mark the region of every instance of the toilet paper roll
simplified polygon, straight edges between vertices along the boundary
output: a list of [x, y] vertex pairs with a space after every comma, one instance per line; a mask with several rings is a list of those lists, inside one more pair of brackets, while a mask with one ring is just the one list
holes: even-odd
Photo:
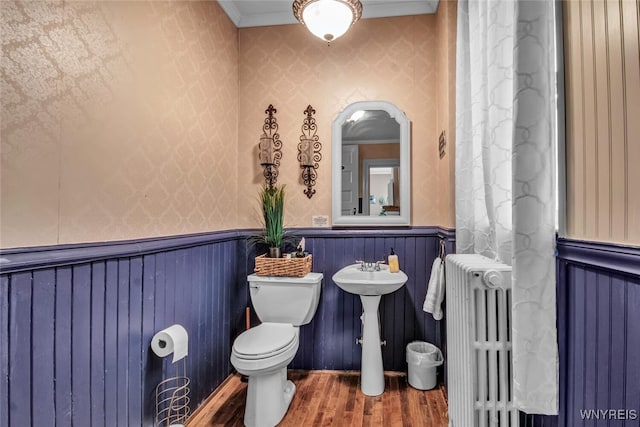
[[186, 329], [177, 323], [167, 328], [156, 333], [153, 337], [151, 343], [152, 350], [158, 357], [165, 357], [172, 353], [173, 353], [173, 357], [172, 364], [188, 355], [188, 335]]

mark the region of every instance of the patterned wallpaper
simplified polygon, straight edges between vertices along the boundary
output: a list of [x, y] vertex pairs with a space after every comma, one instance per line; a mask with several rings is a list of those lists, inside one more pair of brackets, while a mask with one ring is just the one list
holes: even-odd
[[[239, 204], [250, 208], [240, 211], [239, 225], [243, 227], [259, 225], [254, 206], [261, 179], [256, 150], [266, 107], [272, 103], [278, 110], [277, 115], [283, 147], [283, 155], [278, 182], [287, 184], [288, 198], [285, 220], [286, 226], [310, 226], [312, 214], [331, 215], [331, 125], [335, 117], [351, 102], [366, 100], [388, 100], [403, 109], [412, 123], [412, 224], [417, 225], [437, 225], [443, 215], [438, 202], [438, 161], [436, 136], [436, 72], [437, 46], [434, 14], [406, 17], [362, 20], [337, 41], [329, 46], [313, 36], [302, 25], [289, 25], [240, 29], [239, 59], [240, 101], [239, 159], [247, 164], [238, 178]], [[310, 201], [304, 194], [296, 157], [304, 110], [309, 103], [315, 108], [323, 159], [318, 170], [317, 192]]]
[[[129, 239], [259, 226], [256, 193], [262, 181], [256, 148], [267, 105], [275, 104], [284, 148], [279, 183], [287, 184], [288, 200], [285, 221], [286, 226], [309, 226], [313, 214], [331, 215], [331, 122], [351, 101], [383, 99], [402, 107], [412, 122], [412, 224], [417, 225], [452, 225], [453, 214], [447, 203], [452, 186], [450, 162], [437, 160], [437, 138], [453, 107], [439, 87], [455, 81], [445, 76], [437, 64], [447, 58], [439, 38], [447, 19], [435, 15], [363, 20], [331, 47], [314, 38], [300, 25], [236, 29], [218, 5], [212, 1], [166, 2], [124, 2], [4, 1], [0, 2], [2, 46], [0, 69], [1, 111], [1, 162], [0, 247], [11, 247]], [[304, 110], [309, 103], [315, 107], [323, 158], [318, 171], [317, 194], [310, 200], [305, 196], [296, 157]], [[456, 27], [447, 23], [449, 45]]]
[[440, 215], [438, 224], [454, 228], [455, 226], [455, 125], [456, 119], [455, 112], [456, 90], [455, 86], [456, 78], [456, 55], [457, 1], [440, 1], [436, 18], [438, 51], [437, 70], [437, 96], [438, 100], [437, 115], [437, 136], [444, 130], [446, 142], [445, 156], [439, 160], [439, 171], [438, 178]]
[[0, 1], [2, 50], [0, 66], [1, 112], [1, 209], [0, 246], [9, 247], [127, 239], [235, 228], [238, 110], [237, 31], [216, 2], [120, 2]]

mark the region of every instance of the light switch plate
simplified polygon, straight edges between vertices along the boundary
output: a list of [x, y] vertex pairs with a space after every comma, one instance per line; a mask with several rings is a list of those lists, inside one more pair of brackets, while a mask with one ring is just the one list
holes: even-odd
[[328, 216], [326, 215], [313, 215], [312, 218], [312, 227], [328, 227], [329, 223]]

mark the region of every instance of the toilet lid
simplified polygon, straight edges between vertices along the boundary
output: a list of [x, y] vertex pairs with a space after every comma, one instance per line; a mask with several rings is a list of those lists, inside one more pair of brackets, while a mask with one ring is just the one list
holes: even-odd
[[293, 342], [296, 336], [296, 329], [292, 324], [269, 323], [263, 323], [260, 325], [252, 328], [244, 332], [234, 341], [233, 348], [234, 352], [239, 356], [245, 358], [252, 358], [256, 356], [267, 356], [281, 352]]

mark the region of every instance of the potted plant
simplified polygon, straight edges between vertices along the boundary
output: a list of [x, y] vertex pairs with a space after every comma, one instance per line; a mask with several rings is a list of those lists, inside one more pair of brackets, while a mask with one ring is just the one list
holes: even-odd
[[265, 185], [259, 193], [259, 198], [262, 210], [264, 225], [264, 231], [262, 235], [258, 237], [258, 241], [265, 244], [269, 247], [269, 256], [273, 258], [280, 258], [282, 245], [286, 238], [286, 234], [283, 224], [284, 209], [285, 191], [284, 186], [269, 186]]

